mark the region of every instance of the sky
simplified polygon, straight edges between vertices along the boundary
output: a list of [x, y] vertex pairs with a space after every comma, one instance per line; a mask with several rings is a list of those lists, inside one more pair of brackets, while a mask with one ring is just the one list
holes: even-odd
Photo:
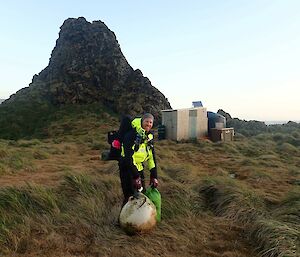
[[26, 87], [31, 83], [33, 75], [37, 74], [47, 66], [61, 26], [67, 18], [85, 17], [88, 21], [101, 20], [114, 32], [126, 59], [134, 69], [140, 69], [145, 77], [149, 78], [152, 84], [167, 97], [173, 109], [190, 108], [193, 101], [201, 101], [208, 111], [216, 112], [221, 109], [240, 119], [253, 120], [300, 121], [300, 32], [300, 1], [296, 0], [180, 0], [114, 0], [106, 1], [98, 0], [92, 1], [67, 0], [35, 1], [11, 0], [1, 3], [0, 14], [1, 39], [0, 44], [0, 97], [5, 99], [20, 89]]

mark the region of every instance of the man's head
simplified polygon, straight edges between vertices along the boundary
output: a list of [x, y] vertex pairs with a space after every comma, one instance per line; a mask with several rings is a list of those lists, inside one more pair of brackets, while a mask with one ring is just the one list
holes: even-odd
[[142, 124], [141, 124], [143, 129], [147, 132], [149, 132], [151, 129], [153, 125], [154, 118], [152, 114], [148, 113], [145, 113], [142, 117]]

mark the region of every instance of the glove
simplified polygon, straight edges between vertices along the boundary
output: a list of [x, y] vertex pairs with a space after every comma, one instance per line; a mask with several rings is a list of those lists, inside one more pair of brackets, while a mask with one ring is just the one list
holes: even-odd
[[138, 178], [134, 178], [133, 181], [133, 185], [136, 190], [139, 190], [142, 186], [142, 182], [140, 177], [136, 177]]
[[150, 177], [150, 185], [154, 188], [156, 188], [158, 185], [158, 180], [159, 179]]
[[121, 146], [120, 141], [115, 139], [114, 141], [113, 139], [112, 146], [113, 147], [117, 149], [121, 149]]

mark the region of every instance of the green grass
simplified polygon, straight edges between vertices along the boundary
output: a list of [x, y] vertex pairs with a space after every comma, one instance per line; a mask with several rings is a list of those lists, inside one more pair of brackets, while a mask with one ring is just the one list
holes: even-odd
[[[19, 250], [17, 249], [21, 246], [15, 245], [20, 243], [21, 239], [24, 235], [30, 236], [30, 234], [25, 231], [31, 228], [29, 228], [25, 225], [28, 219], [32, 219], [36, 216], [51, 215], [60, 211], [57, 204], [57, 197], [52, 191], [39, 186], [28, 185], [24, 188], [9, 187], [0, 190], [0, 242], [3, 250], [12, 249]], [[17, 230], [21, 228], [21, 232]]]
[[182, 215], [186, 215], [192, 207], [190, 202], [187, 197], [187, 194], [191, 194], [181, 186], [179, 184], [173, 183], [164, 192], [164, 197], [162, 207], [163, 219], [175, 219], [179, 216]]
[[289, 192], [275, 211], [274, 216], [278, 219], [285, 222], [289, 223], [293, 226], [297, 226], [299, 230], [299, 237], [300, 235], [300, 190], [299, 186], [294, 189], [294, 190]]
[[[47, 166], [47, 172], [44, 176], [49, 174], [49, 184], [42, 185], [28, 184], [24, 186], [13, 185], [0, 187], [0, 253], [9, 256], [26, 254], [35, 256], [35, 249], [42, 256], [41, 249], [46, 249], [48, 255], [57, 253], [82, 256], [123, 256], [129, 253], [148, 257], [160, 251], [162, 256], [209, 256], [250, 257], [255, 255], [246, 251], [238, 252], [237, 248], [256, 250], [259, 257], [287, 256], [296, 257], [299, 252], [299, 212], [299, 185], [291, 182], [299, 180], [299, 132], [297, 127], [292, 132], [288, 126], [281, 130], [271, 131], [248, 138], [240, 134], [235, 142], [223, 142], [213, 143], [207, 140], [176, 142], [165, 140], [156, 142], [156, 149], [159, 178], [159, 187], [162, 197], [162, 223], [149, 235], [127, 237], [116, 225], [122, 201], [122, 196], [116, 163], [93, 159], [110, 146], [106, 142], [106, 133], [119, 125], [116, 117], [102, 113], [100, 107], [92, 106], [83, 106], [76, 108], [66, 106], [48, 115], [44, 125], [35, 130], [18, 140], [0, 140], [0, 175], [17, 179], [19, 172], [35, 171], [32, 178], [44, 170], [36, 170], [34, 166], [40, 167]], [[126, 248], [121, 252], [113, 252], [120, 246]], [[257, 129], [260, 124], [252, 123]], [[146, 170], [146, 180], [150, 179]], [[233, 229], [238, 231], [235, 235]]]
[[250, 233], [249, 236], [252, 241], [256, 243], [256, 247], [259, 252], [261, 256], [266, 256], [289, 257], [297, 257], [299, 252], [299, 238], [300, 234], [298, 229], [289, 226], [284, 223], [269, 219], [265, 220], [261, 219], [256, 221], [250, 229]]
[[238, 182], [232, 180], [219, 177], [214, 178], [210, 177], [203, 181], [203, 184], [200, 190], [201, 194], [206, 198], [206, 203], [213, 211], [216, 215], [228, 218], [233, 222], [237, 222], [241, 224], [245, 227], [245, 232], [248, 237], [250, 242], [254, 243], [261, 256], [297, 257], [300, 249], [300, 198], [299, 189], [288, 194], [286, 198], [271, 211], [268, 208], [262, 197]]
[[[37, 228], [41, 234], [46, 236], [49, 231], [55, 231], [59, 234], [62, 227], [65, 232], [69, 229], [73, 231], [80, 230], [84, 227], [88, 226], [94, 236], [98, 233], [106, 233], [102, 230], [116, 221], [117, 213], [120, 207], [115, 203], [119, 202], [120, 193], [116, 180], [109, 177], [103, 178], [99, 181], [84, 174], [73, 175], [69, 174], [65, 178], [58, 189], [52, 189], [28, 184], [27, 186], [21, 188], [11, 187], [4, 188], [0, 190], [0, 241], [1, 249], [5, 252], [12, 250], [19, 252], [26, 251], [24, 242], [30, 241], [30, 236], [36, 232]], [[37, 219], [40, 223], [36, 224]], [[33, 228], [31, 224], [35, 224]]]
[[28, 172], [37, 170], [34, 164], [34, 160], [45, 160], [49, 158], [53, 154], [62, 154], [62, 152], [53, 146], [46, 146], [42, 141], [35, 139], [31, 140], [27, 140], [9, 141], [0, 143], [0, 175], [6, 174], [10, 173], [11, 174], [26, 170]]
[[33, 166], [32, 160], [34, 157], [26, 152], [25, 153], [21, 151], [17, 150], [18, 151], [7, 151], [7, 155], [4, 157], [0, 158], [0, 170], [2, 174], [13, 173], [26, 169], [28, 171], [34, 171], [35, 169], [34, 164]]
[[248, 188], [240, 182], [230, 178], [216, 177], [210, 177], [203, 181], [203, 185], [201, 186], [200, 191], [205, 197], [208, 206], [214, 211], [216, 215], [224, 216], [232, 220], [235, 220], [246, 224], [252, 222], [265, 213], [265, 204], [263, 200], [254, 192]]
[[0, 110], [0, 138], [17, 140], [18, 139], [24, 139], [41, 138], [71, 135], [83, 135], [93, 128], [100, 127], [103, 123], [107, 124], [107, 121], [113, 122], [112, 117], [118, 117], [113, 113], [101, 104], [74, 105], [54, 106], [49, 103], [32, 99], [32, 101], [18, 101], [13, 105], [1, 105]]
[[93, 185], [90, 178], [86, 175], [82, 174], [78, 175], [67, 174], [65, 177], [65, 180], [64, 189], [68, 190], [70, 195], [76, 194], [80, 194], [88, 197], [94, 195], [96, 192], [96, 185]]

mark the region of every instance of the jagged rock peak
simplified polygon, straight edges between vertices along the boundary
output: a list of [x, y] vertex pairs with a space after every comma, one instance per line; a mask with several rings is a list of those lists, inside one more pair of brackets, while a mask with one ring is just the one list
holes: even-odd
[[40, 74], [40, 79], [45, 80], [50, 80], [61, 73], [65, 73], [68, 75], [71, 73], [75, 73], [78, 71], [84, 71], [86, 76], [89, 77], [89, 71], [100, 66], [107, 66], [108, 69], [112, 68], [117, 70], [123, 80], [133, 71], [132, 67], [129, 65], [121, 51], [119, 44], [114, 33], [101, 21], [88, 22], [85, 18], [81, 17], [77, 19], [73, 18], [66, 19], [60, 28], [59, 37], [52, 52], [48, 67]]
[[83, 16], [78, 18], [68, 18], [60, 28], [59, 37], [53, 50], [49, 61], [49, 65], [37, 75], [34, 76], [32, 82], [27, 90], [22, 90], [16, 94], [25, 93], [27, 97], [30, 97], [30, 92], [34, 91], [34, 96], [42, 97], [54, 105], [101, 102], [115, 111], [121, 113], [127, 113], [133, 115], [145, 112], [152, 112], [156, 117], [160, 117], [160, 110], [171, 108], [170, 104], [163, 94], [159, 90], [152, 86], [150, 80], [144, 76], [140, 70], [134, 70], [129, 64], [124, 56], [114, 33], [101, 21], [88, 22]]

